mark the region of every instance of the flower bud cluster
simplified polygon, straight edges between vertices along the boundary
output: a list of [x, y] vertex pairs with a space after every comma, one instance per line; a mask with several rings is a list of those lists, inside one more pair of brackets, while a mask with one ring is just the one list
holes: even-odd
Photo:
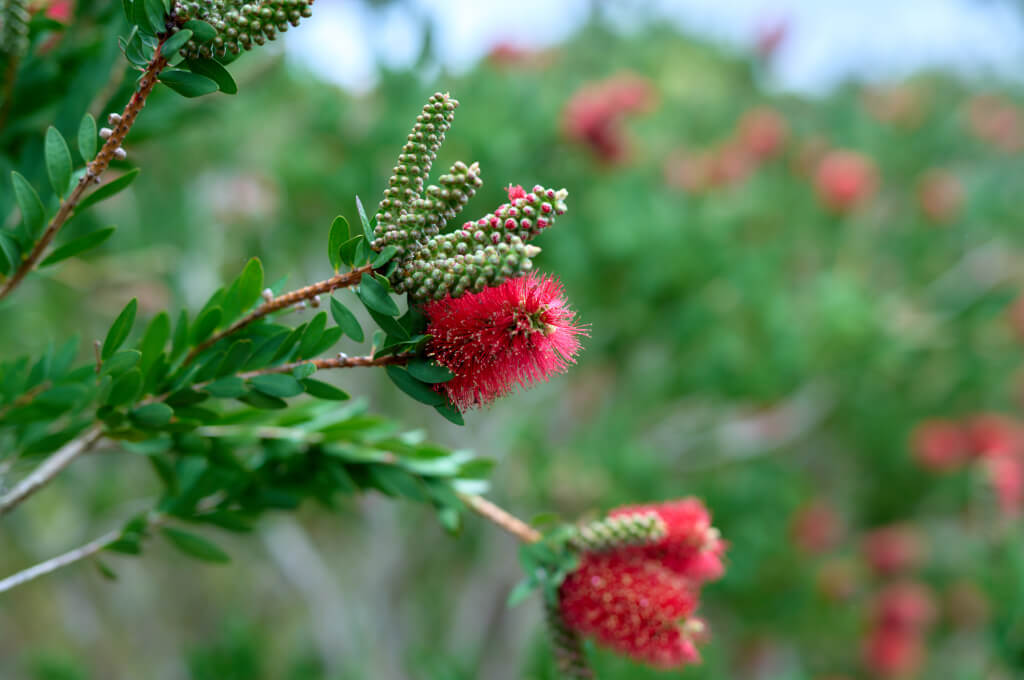
[[667, 535], [667, 525], [656, 512], [648, 512], [630, 513], [606, 518], [585, 524], [577, 529], [577, 533], [569, 540], [569, 544], [577, 551], [602, 552], [628, 546], [650, 545], [658, 542]]
[[[452, 167], [451, 174], [440, 178], [444, 188], [433, 187], [424, 200], [424, 184], [436, 155], [453, 120], [458, 101], [443, 93], [434, 93], [424, 107], [407, 139], [379, 206], [378, 223], [374, 231], [373, 249], [379, 250], [388, 245], [398, 246], [400, 256], [424, 239], [441, 232], [440, 214], [445, 213], [441, 203], [446, 205], [454, 200], [460, 208], [480, 184], [477, 164], [468, 168], [461, 162]], [[454, 196], [465, 195], [461, 202]], [[473, 189], [467, 193], [468, 186]]]
[[217, 30], [217, 36], [205, 43], [193, 38], [180, 51], [187, 58], [224, 58], [228, 53], [237, 54], [276, 39], [278, 33], [286, 32], [290, 26], [297, 26], [302, 19], [311, 16], [313, 0], [207, 0], [200, 2], [193, 0], [178, 0], [172, 10], [177, 30], [190, 19], [197, 19], [207, 22]]

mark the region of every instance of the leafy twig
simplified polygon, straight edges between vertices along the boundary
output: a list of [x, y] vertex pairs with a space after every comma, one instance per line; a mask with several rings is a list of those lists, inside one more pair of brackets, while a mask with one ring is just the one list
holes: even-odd
[[138, 88], [131, 98], [114, 127], [110, 136], [95, 157], [86, 167], [86, 171], [68, 197], [61, 203], [60, 207], [31, 251], [23, 260], [17, 269], [0, 289], [0, 300], [10, 294], [36, 265], [58, 232], [71, 216], [88, 189], [95, 184], [114, 158], [116, 152], [120, 147], [157, 82], [159, 73], [168, 65], [168, 61], [161, 53], [163, 39], [156, 46], [154, 56], [140, 78]]
[[349, 272], [338, 274], [326, 280], [283, 294], [264, 303], [247, 315], [227, 328], [214, 334], [191, 350], [185, 359], [184, 364], [188, 364], [203, 351], [222, 339], [236, 332], [271, 313], [281, 310], [324, 293], [358, 284], [364, 274], [372, 270], [372, 265], [365, 265]]
[[523, 521], [483, 497], [473, 494], [459, 493], [459, 498], [472, 510], [479, 515], [511, 533], [525, 543], [534, 543], [541, 540], [542, 535]]

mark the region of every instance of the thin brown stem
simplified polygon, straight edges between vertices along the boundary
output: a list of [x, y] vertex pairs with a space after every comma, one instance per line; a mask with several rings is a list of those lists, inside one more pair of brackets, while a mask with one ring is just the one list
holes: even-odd
[[23, 260], [17, 269], [0, 289], [0, 300], [10, 294], [21, 282], [28, 273], [33, 270], [58, 232], [71, 216], [88, 189], [96, 183], [114, 158], [157, 82], [159, 73], [168, 65], [167, 59], [161, 55], [162, 39], [156, 48], [154, 56], [143, 73], [136, 91], [131, 98], [113, 129], [112, 133], [93, 160], [87, 166], [86, 171], [68, 197], [61, 204], [58, 210], [31, 251]]
[[542, 537], [541, 533], [531, 527], [527, 523], [511, 514], [483, 497], [473, 494], [459, 493], [459, 498], [472, 510], [480, 516], [492, 522], [515, 536], [525, 543], [534, 543], [540, 541]]
[[237, 378], [248, 379], [256, 376], [279, 373], [290, 373], [296, 368], [306, 365], [314, 365], [318, 370], [339, 368], [385, 366], [390, 365], [404, 365], [415, 355], [409, 354], [401, 354], [377, 357], [371, 356], [342, 357], [304, 360], [237, 374]]
[[283, 294], [264, 303], [247, 315], [227, 328], [214, 334], [191, 350], [184, 360], [184, 364], [188, 364], [203, 351], [222, 339], [233, 334], [250, 324], [272, 313], [286, 308], [324, 293], [358, 284], [364, 274], [372, 270], [372, 265], [366, 265], [342, 274], [338, 274], [326, 280]]
[[95, 425], [84, 433], [67, 443], [52, 454], [30, 474], [22, 480], [9, 492], [0, 498], [0, 516], [7, 513], [30, 496], [48, 483], [58, 474], [78, 457], [91, 449], [103, 438], [103, 428], [99, 425]]

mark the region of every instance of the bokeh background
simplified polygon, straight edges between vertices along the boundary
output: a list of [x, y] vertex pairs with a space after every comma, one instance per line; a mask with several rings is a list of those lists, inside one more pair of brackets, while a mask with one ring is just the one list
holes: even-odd
[[[129, 296], [139, 296], [142, 318], [165, 308], [195, 307], [257, 254], [271, 279], [310, 282], [327, 274], [327, 227], [338, 212], [355, 219], [354, 195], [375, 203], [414, 116], [430, 92], [448, 90], [462, 103], [437, 165], [479, 160], [486, 185], [466, 209], [475, 217], [501, 202], [506, 184], [566, 186], [571, 210], [542, 240], [537, 266], [560, 277], [591, 334], [578, 366], [568, 374], [470, 415], [461, 429], [405, 398], [380, 374], [354, 371], [335, 377], [350, 392], [443, 442], [496, 458], [492, 498], [524, 517], [551, 510], [573, 520], [627, 502], [700, 495], [730, 545], [726, 577], [705, 589], [701, 611], [712, 629], [701, 666], [665, 676], [592, 648], [599, 678], [639, 680], [658, 677], [811, 680], [874, 678], [1005, 679], [1024, 677], [1024, 448], [1020, 362], [1024, 339], [1024, 115], [1019, 78], [1024, 57], [1024, 13], [1015, 2], [928, 0], [900, 2], [371, 2], [318, 0], [313, 18], [289, 34], [282, 48], [247, 55], [232, 67], [241, 93], [189, 101], [157, 91], [128, 141], [129, 158], [143, 170], [132, 188], [71, 225], [84, 231], [105, 222], [120, 228], [98, 253], [33, 278], [0, 322], [6, 352], [30, 350], [73, 334], [97, 338]], [[520, 576], [513, 539], [472, 519], [457, 539], [443, 533], [432, 514], [379, 497], [365, 497], [333, 513], [311, 506], [265, 519], [252, 535], [217, 537], [235, 559], [226, 568], [191, 562], [154, 543], [141, 559], [113, 557], [114, 583], [86, 563], [0, 598], [0, 677], [21, 680], [492, 679], [555, 678], [536, 601], [508, 610], [504, 600]], [[7, 574], [106, 531], [159, 492], [144, 459], [111, 451], [85, 459], [8, 519], [0, 532], [0, 569]], [[95, 50], [88, 67], [65, 63], [55, 75], [69, 93], [14, 144], [24, 159], [39, 157], [43, 130], [52, 120], [71, 138], [84, 107], [101, 116], [131, 87], [111, 36], [124, 29], [111, 1], [79, 2], [67, 31], [53, 39]], [[5, 469], [7, 485], [25, 470]]]

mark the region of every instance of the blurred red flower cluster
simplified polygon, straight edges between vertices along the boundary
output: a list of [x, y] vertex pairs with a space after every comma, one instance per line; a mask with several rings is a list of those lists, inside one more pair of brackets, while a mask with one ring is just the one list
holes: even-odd
[[624, 122], [627, 116], [652, 110], [657, 100], [655, 90], [647, 79], [633, 74], [621, 74], [586, 86], [576, 91], [568, 101], [563, 112], [562, 124], [566, 136], [569, 140], [587, 146], [602, 161], [612, 164], [624, 161], [629, 156], [629, 147]]

